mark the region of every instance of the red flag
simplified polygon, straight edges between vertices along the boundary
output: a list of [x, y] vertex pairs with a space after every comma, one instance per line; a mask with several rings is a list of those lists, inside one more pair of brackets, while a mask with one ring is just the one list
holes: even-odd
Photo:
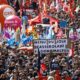
[[45, 64], [43, 63], [42, 62], [41, 67], [42, 71], [45, 71], [47, 68]]
[[70, 17], [74, 19], [75, 17], [72, 11], [70, 13]]
[[41, 23], [41, 14], [38, 15], [38, 16], [32, 19], [28, 20], [30, 25], [34, 25], [38, 23]]
[[70, 12], [70, 7], [71, 6], [67, 5], [66, 1], [63, 5], [63, 11], [68, 12]]
[[65, 79], [66, 80], [72, 80], [70, 76], [66, 76]]
[[39, 80], [42, 80], [42, 74], [39, 72], [38, 71]]
[[75, 7], [75, 3], [74, 0], [70, 0], [69, 5], [70, 3], [70, 8], [72, 11], [73, 12], [76, 6]]
[[70, 16], [71, 18], [75, 18], [74, 14], [72, 13], [74, 12], [76, 8], [74, 0], [70, 0], [69, 2], [70, 6]]
[[47, 80], [47, 77], [43, 77], [42, 80]]
[[37, 80], [47, 80], [47, 79], [46, 75], [44, 78], [40, 72], [38, 72], [39, 79]]
[[60, 77], [60, 72], [61, 71], [57, 70], [56, 71], [54, 79], [55, 78], [54, 80], [62, 80], [61, 75]]

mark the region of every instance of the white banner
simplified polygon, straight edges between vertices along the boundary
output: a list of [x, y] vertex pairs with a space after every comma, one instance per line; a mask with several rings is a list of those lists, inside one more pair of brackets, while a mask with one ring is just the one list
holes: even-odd
[[70, 50], [66, 48], [67, 43], [67, 39], [59, 39], [55, 40], [34, 40], [34, 53], [38, 53], [38, 48], [41, 54], [42, 53], [51, 53], [49, 52], [56, 53], [68, 53], [69, 51]]

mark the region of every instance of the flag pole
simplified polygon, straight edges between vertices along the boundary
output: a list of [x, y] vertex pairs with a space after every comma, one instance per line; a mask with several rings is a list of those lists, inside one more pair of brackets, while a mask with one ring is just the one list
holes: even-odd
[[38, 47], [38, 70], [40, 73], [40, 63], [41, 65], [40, 60], [40, 52]]
[[67, 28], [65, 28], [65, 38], [67, 38], [66, 31], [67, 33]]

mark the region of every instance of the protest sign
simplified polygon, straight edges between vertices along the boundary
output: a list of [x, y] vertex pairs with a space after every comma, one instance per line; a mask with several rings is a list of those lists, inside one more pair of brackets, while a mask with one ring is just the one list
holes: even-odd
[[63, 20], [62, 19], [59, 23], [59, 25], [62, 29], [63, 28], [67, 27], [67, 21]]
[[40, 53], [45, 53], [43, 54], [47, 53], [51, 53], [49, 52], [56, 53], [68, 53], [69, 49], [67, 47], [66, 49], [67, 43], [67, 39], [58, 39], [56, 40], [36, 40], [32, 41], [34, 42], [34, 53], [38, 53], [38, 48], [40, 51]]

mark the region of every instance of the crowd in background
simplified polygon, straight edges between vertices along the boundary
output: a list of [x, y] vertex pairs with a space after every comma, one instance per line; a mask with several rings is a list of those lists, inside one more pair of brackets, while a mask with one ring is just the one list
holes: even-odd
[[[41, 66], [40, 70], [43, 77], [44, 78], [46, 79], [44, 80], [80, 80], [80, 54], [74, 54], [74, 56], [72, 57], [70, 57], [66, 54], [54, 54], [40, 55], [40, 58], [38, 54], [34, 54], [27, 51], [19, 50], [7, 48], [4, 45], [4, 48], [0, 48], [0, 80], [42, 80], [44, 79], [40, 78], [40, 76], [38, 72], [39, 70], [39, 65], [42, 64], [43, 64], [43, 69]], [[38, 60], [38, 59], [40, 59], [40, 64]], [[57, 78], [56, 76], [57, 74]]]

